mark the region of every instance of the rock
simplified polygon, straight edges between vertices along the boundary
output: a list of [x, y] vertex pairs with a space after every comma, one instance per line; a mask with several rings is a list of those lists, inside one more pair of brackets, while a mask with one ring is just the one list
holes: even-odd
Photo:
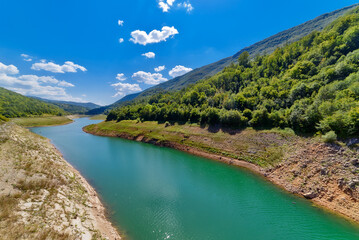
[[318, 193], [317, 193], [313, 191], [305, 193], [304, 192], [303, 196], [308, 199], [312, 199], [318, 196]]
[[356, 167], [359, 167], [359, 159], [353, 159], [351, 162], [352, 165]]
[[358, 144], [359, 143], [359, 139], [357, 138], [354, 138], [350, 139], [346, 141], [346, 145], [349, 146], [356, 144]]
[[354, 190], [355, 189], [358, 184], [359, 186], [359, 180], [355, 179], [354, 179], [350, 181], [348, 185], [349, 187], [350, 188]]
[[345, 186], [346, 182], [344, 178], [340, 178], [338, 181], [338, 184], [339, 188], [343, 188]]
[[320, 174], [323, 175], [327, 175], [327, 168], [323, 167], [322, 169], [321, 167]]

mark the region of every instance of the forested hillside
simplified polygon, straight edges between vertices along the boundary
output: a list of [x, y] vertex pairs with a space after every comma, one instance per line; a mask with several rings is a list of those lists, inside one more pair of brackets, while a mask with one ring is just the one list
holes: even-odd
[[66, 101], [52, 100], [35, 97], [33, 97], [33, 98], [41, 100], [41, 101], [49, 103], [59, 107], [65, 111], [71, 114], [86, 114], [91, 110], [100, 107], [99, 105], [89, 102], [85, 103], [75, 102]]
[[219, 72], [232, 63], [236, 61], [240, 54], [246, 51], [253, 57], [260, 55], [272, 53], [276, 48], [284, 46], [286, 44], [295, 42], [314, 31], [318, 31], [322, 30], [336, 19], [341, 16], [354, 9], [357, 5], [346, 7], [332, 12], [324, 14], [314, 19], [274, 35], [241, 50], [232, 56], [222, 59], [218, 61], [196, 69], [182, 76], [177, 77], [168, 81], [147, 89], [142, 92], [128, 95], [113, 104], [90, 111], [91, 114], [99, 114], [114, 108], [125, 105], [135, 99], [137, 100], [141, 98], [155, 94], [164, 91], [174, 91], [179, 90], [202, 79], [208, 78]]
[[66, 111], [54, 105], [46, 103], [42, 101], [24, 96], [20, 94], [11, 91], [0, 87], [0, 115], [2, 115], [9, 118], [20, 117], [33, 116], [37, 116], [45, 114], [54, 115], [64, 115]]
[[243, 128], [247, 126], [263, 128], [282, 127], [289, 127], [299, 132], [305, 132], [314, 133], [318, 131], [325, 133], [334, 130], [338, 135], [345, 136], [359, 134], [359, 9], [357, 8], [349, 14], [339, 18], [320, 32], [315, 31], [298, 41], [277, 49], [269, 55], [261, 56], [251, 59], [248, 52], [244, 52], [240, 55], [236, 64], [232, 64], [216, 75], [174, 93], [159, 93], [127, 106], [115, 109], [108, 116], [107, 120], [135, 119], [180, 122], [189, 122], [212, 125], [216, 124], [236, 128]]

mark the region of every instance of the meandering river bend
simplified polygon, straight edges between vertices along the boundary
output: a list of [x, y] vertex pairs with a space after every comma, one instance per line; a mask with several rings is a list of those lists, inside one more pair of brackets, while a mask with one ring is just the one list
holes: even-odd
[[115, 138], [93, 136], [82, 131], [83, 126], [99, 122], [81, 118], [70, 124], [61, 126], [32, 128], [33, 132], [48, 138], [62, 153], [67, 161], [80, 171], [83, 175], [97, 191], [108, 208], [111, 219], [131, 240], [152, 240], [165, 239], [188, 240], [232, 240], [236, 239], [249, 240], [302, 240], [359, 240], [359, 228], [346, 220], [312, 206], [310, 202], [287, 193], [249, 171], [187, 154], [176, 150], [164, 148], [142, 143]]

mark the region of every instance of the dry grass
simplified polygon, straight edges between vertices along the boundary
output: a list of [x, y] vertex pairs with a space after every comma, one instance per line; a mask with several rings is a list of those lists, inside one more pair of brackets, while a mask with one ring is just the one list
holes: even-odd
[[47, 126], [62, 125], [67, 124], [73, 122], [71, 119], [65, 116], [46, 116], [44, 117], [32, 117], [20, 118], [16, 118], [12, 119], [12, 121], [21, 126], [26, 127], [32, 127]]
[[102, 239], [102, 235], [94, 226], [94, 217], [89, 199], [90, 194], [84, 186], [80, 177], [62, 158], [48, 140], [10, 122], [0, 125], [0, 139], [7, 139], [0, 142], [0, 239], [60, 239], [81, 239], [83, 233], [87, 233], [94, 239]]

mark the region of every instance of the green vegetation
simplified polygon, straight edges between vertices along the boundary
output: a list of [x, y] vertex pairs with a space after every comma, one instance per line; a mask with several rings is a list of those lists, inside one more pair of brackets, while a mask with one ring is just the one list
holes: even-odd
[[106, 120], [107, 116], [103, 114], [98, 114], [100, 115], [95, 115], [91, 117], [90, 116], [90, 120]]
[[184, 125], [163, 123], [159, 124], [153, 121], [140, 122], [136, 120], [124, 120], [120, 122], [109, 121], [91, 125], [85, 127], [84, 130], [92, 134], [108, 136], [119, 136], [131, 139], [135, 139], [160, 144], [178, 144], [191, 148], [199, 149], [205, 152], [219, 156], [223, 156], [256, 164], [263, 167], [274, 165], [282, 160], [284, 154], [289, 148], [291, 143], [296, 142], [297, 138], [293, 132], [287, 130], [275, 129], [263, 131], [258, 131], [249, 128], [243, 131], [228, 131], [221, 129], [212, 129], [202, 128], [197, 124], [188, 124]]
[[357, 5], [353, 5], [330, 13], [324, 14], [314, 19], [302, 24], [279, 33], [243, 49], [234, 55], [196, 69], [184, 75], [175, 78], [145, 90], [140, 93], [131, 94], [108, 106], [90, 110], [89, 114], [97, 114], [106, 113], [111, 109], [129, 104], [133, 101], [141, 99], [147, 96], [153, 95], [165, 91], [177, 91], [197, 82], [202, 79], [208, 78], [216, 74], [221, 71], [226, 67], [236, 62], [240, 54], [247, 51], [251, 57], [267, 54], [274, 52], [278, 47], [282, 47], [286, 44], [295, 42], [314, 31], [319, 31], [321, 30], [330, 24], [336, 19], [354, 9]]
[[73, 122], [72, 120], [65, 116], [45, 116], [41, 117], [36, 117], [16, 118], [12, 120], [12, 121], [21, 126], [26, 127], [32, 127], [47, 126], [62, 125], [67, 124]]
[[335, 132], [333, 131], [329, 131], [329, 132], [322, 136], [323, 141], [327, 143], [333, 143], [337, 140], [337, 136]]
[[250, 126], [256, 128], [282, 128], [289, 127], [300, 133], [314, 133], [318, 131], [325, 133], [332, 131], [342, 137], [359, 135], [359, 9], [355, 8], [351, 13], [337, 19], [321, 32], [315, 31], [298, 41], [277, 49], [271, 55], [258, 56], [251, 60], [247, 52], [242, 53], [237, 64], [232, 63], [221, 72], [210, 78], [202, 80], [195, 84], [174, 93], [159, 93], [139, 100], [129, 105], [114, 109], [109, 114], [106, 120], [131, 120], [187, 123], [185, 122], [213, 125], [218, 125], [234, 128], [244, 128]]
[[52, 100], [35, 97], [32, 98], [38, 99], [44, 102], [52, 104], [59, 107], [68, 113], [73, 114], [86, 114], [91, 110], [97, 108], [101, 107], [100, 106], [96, 104], [88, 102], [86, 103], [76, 102], [64, 101], [56, 100]]
[[23, 96], [23, 95], [10, 91], [0, 87], [0, 114], [8, 118], [22, 117], [33, 116], [40, 116], [44, 114], [52, 115], [56, 115], [60, 116], [65, 114], [64, 110], [58, 107], [51, 104], [46, 103], [39, 100]]

